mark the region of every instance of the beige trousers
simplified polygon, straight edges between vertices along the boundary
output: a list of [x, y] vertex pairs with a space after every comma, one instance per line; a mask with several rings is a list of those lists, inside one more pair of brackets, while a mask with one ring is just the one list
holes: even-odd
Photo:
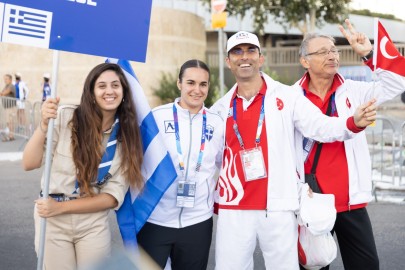
[[[103, 259], [111, 255], [111, 233], [108, 221], [108, 210], [99, 212], [86, 214], [68, 214], [47, 218], [45, 243], [44, 258], [44, 269], [51, 270], [57, 269], [60, 270], [72, 270], [90, 265]], [[35, 230], [35, 249], [38, 256], [39, 248], [40, 228], [41, 218], [37, 215], [36, 206], [34, 210]]]

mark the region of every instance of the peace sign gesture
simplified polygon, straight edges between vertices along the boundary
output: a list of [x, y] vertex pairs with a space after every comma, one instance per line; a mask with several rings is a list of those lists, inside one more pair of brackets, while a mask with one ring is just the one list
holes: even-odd
[[366, 56], [373, 48], [373, 47], [368, 37], [363, 33], [358, 33], [354, 28], [348, 19], [344, 20], [348, 30], [347, 32], [342, 25], [338, 25], [339, 29], [343, 35], [348, 41], [351, 46], [356, 53], [361, 56]]

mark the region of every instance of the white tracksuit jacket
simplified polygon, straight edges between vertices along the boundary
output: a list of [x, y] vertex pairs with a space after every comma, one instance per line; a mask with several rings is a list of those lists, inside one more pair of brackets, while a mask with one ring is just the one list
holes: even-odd
[[[373, 89], [373, 82], [365, 82], [349, 80], [345, 80], [342, 76], [338, 75], [342, 81], [342, 85], [336, 90], [335, 99], [336, 107], [339, 117], [347, 118], [353, 114], [357, 107], [375, 97], [378, 105], [395, 97], [405, 91], [405, 78], [396, 74], [385, 70], [377, 69], [377, 81]], [[365, 131], [361, 131], [354, 138], [344, 141], [346, 156], [348, 165], [349, 179], [349, 204], [352, 205], [366, 203], [372, 200], [372, 190], [371, 161]], [[303, 94], [302, 88], [298, 81], [294, 86], [297, 93]], [[301, 134], [296, 134], [297, 139], [301, 138]]]
[[[348, 129], [346, 125], [347, 117], [327, 117], [301, 93], [297, 91], [293, 91], [291, 86], [287, 86], [275, 81], [265, 74], [261, 73], [267, 85], [267, 89], [265, 97], [265, 119], [267, 135], [268, 151], [268, 173], [267, 208], [270, 211], [297, 211], [299, 207], [299, 193], [300, 183], [304, 183], [304, 167], [301, 132], [305, 137], [309, 137], [322, 142], [329, 142], [338, 140], [343, 141], [356, 135]], [[230, 104], [232, 96], [236, 88], [236, 85], [211, 107], [212, 111], [217, 112], [225, 119], [231, 116]], [[230, 204], [220, 197], [217, 199], [220, 206]]]
[[[164, 143], [170, 154], [178, 176], [165, 193], [147, 221], [162, 226], [177, 228], [181, 228], [202, 222], [210, 218], [213, 214], [214, 191], [217, 181], [218, 172], [222, 159], [224, 141], [223, 140], [223, 119], [217, 114], [206, 108], [207, 123], [205, 136], [206, 136], [201, 169], [197, 174], [195, 170], [200, 149], [202, 129], [202, 109], [198, 114], [192, 115], [188, 110], [181, 108], [178, 104], [180, 98], [176, 98], [175, 102], [177, 109], [178, 116], [180, 141], [185, 169], [183, 174], [179, 168], [179, 157], [176, 146], [173, 115], [173, 103], [160, 106], [153, 109], [153, 113], [160, 131], [164, 139]], [[176, 206], [177, 188], [179, 180], [184, 180], [189, 179], [197, 182], [194, 208], [182, 208]]]

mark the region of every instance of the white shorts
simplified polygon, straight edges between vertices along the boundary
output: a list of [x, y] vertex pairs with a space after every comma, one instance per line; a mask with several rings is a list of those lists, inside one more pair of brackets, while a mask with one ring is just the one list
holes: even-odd
[[219, 209], [217, 222], [215, 255], [216, 265], [215, 270], [250, 270], [254, 269], [253, 260], [253, 255], [256, 245], [257, 238], [264, 258], [266, 269], [277, 270], [299, 270], [297, 243], [298, 239], [298, 227], [296, 217], [293, 211], [267, 212], [263, 210], [237, 210]]
[[20, 100], [17, 100], [17, 105], [18, 109], [24, 109], [25, 107], [25, 102]]

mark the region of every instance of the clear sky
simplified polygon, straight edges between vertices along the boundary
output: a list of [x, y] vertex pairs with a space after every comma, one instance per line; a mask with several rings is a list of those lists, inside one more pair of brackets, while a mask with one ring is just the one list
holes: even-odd
[[352, 0], [351, 7], [354, 9], [367, 9], [371, 11], [376, 12], [388, 14], [391, 14], [400, 19], [405, 20], [405, 0]]

